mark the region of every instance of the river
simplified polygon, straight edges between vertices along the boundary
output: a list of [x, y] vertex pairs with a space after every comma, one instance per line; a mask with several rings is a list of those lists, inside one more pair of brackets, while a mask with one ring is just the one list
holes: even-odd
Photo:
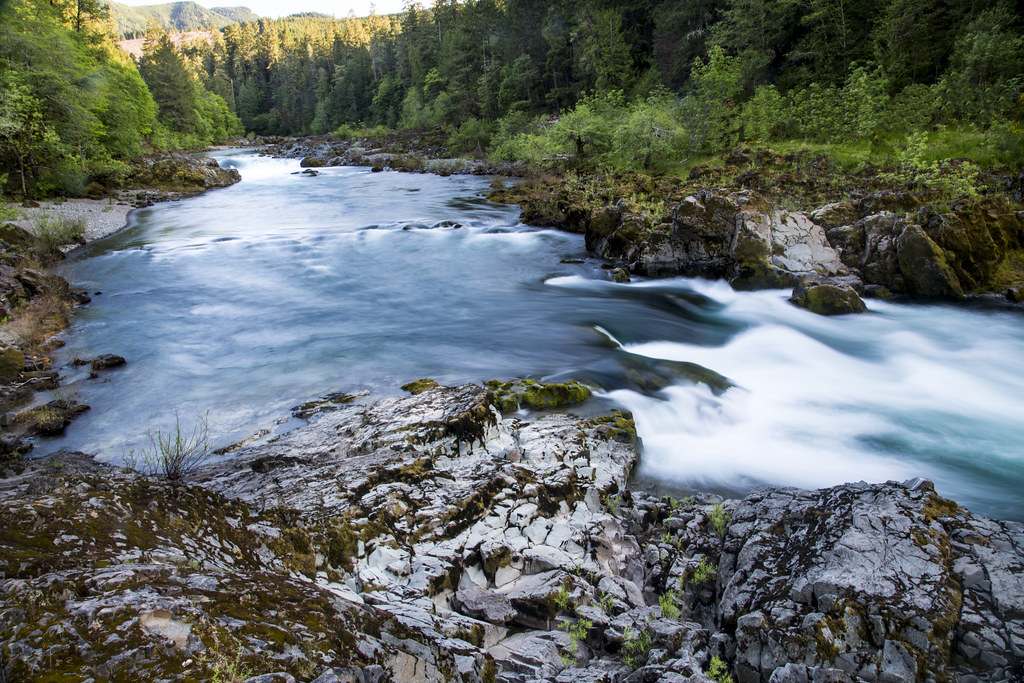
[[[65, 277], [94, 294], [93, 303], [76, 311], [58, 362], [116, 352], [129, 364], [90, 380], [85, 369], [62, 368], [72, 392], [92, 407], [59, 438], [41, 442], [38, 452], [81, 449], [113, 464], [148, 444], [145, 433], [207, 414], [214, 447], [292, 427], [291, 407], [330, 392], [368, 392], [371, 397], [401, 394], [400, 385], [426, 376], [448, 384], [518, 377], [584, 380], [597, 390], [599, 409], [615, 404], [633, 411], [644, 448], [638, 479], [682, 492], [709, 489], [734, 496], [760, 484], [815, 487], [855, 480], [933, 478], [939, 492], [982, 514], [1024, 520], [1024, 314], [997, 304], [932, 304], [870, 302], [867, 315], [825, 318], [794, 308], [783, 291], [736, 293], [723, 283], [685, 279], [613, 283], [599, 260], [587, 256], [581, 236], [521, 225], [517, 209], [484, 200], [490, 178], [379, 173], [363, 168], [328, 168], [315, 177], [300, 175], [297, 162], [237, 153], [217, 157], [242, 172], [241, 184], [135, 212], [128, 230], [90, 245], [65, 265]], [[730, 387], [690, 381], [703, 367], [729, 379]]]

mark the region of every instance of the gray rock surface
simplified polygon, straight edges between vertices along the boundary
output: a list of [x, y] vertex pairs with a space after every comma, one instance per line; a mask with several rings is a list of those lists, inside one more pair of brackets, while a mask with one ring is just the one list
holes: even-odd
[[625, 416], [586, 419], [560, 414], [504, 418], [487, 390], [470, 385], [370, 403], [343, 403], [274, 441], [242, 448], [235, 459], [206, 468], [184, 483], [170, 483], [95, 465], [78, 454], [55, 455], [26, 473], [0, 482], [0, 644], [5, 680], [31, 680], [44, 675], [171, 681], [225, 679], [321, 681], [703, 681], [718, 662], [740, 681], [953, 680], [999, 681], [1019, 677], [1024, 639], [1024, 525], [982, 519], [935, 495], [929, 482], [852, 484], [816, 491], [758, 489], [742, 501], [655, 498], [626, 485], [637, 456], [633, 440], [621, 437]]

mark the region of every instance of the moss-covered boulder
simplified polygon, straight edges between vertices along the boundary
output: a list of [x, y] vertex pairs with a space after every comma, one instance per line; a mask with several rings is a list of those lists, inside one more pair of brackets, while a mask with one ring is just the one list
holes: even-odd
[[48, 436], [59, 436], [75, 417], [90, 409], [90, 406], [66, 401], [57, 400], [22, 412], [14, 416], [13, 423], [15, 430], [31, 435]]
[[795, 305], [821, 315], [840, 315], [865, 312], [867, 308], [855, 289], [849, 284], [808, 279], [800, 283], [795, 289], [790, 299]]
[[207, 157], [198, 157], [180, 152], [168, 152], [143, 157], [135, 161], [129, 183], [134, 186], [177, 192], [200, 192], [208, 189], [229, 186], [240, 181], [241, 177], [236, 169], [223, 169], [214, 159]]
[[591, 396], [590, 388], [576, 381], [561, 383], [542, 383], [527, 379], [508, 382], [491, 381], [484, 384], [493, 393], [496, 406], [503, 412], [509, 412], [524, 408], [535, 410], [545, 410], [580, 404]]
[[15, 377], [24, 369], [25, 363], [25, 356], [21, 351], [14, 347], [10, 347], [0, 351], [0, 379], [11, 379]]
[[906, 226], [897, 239], [897, 251], [900, 269], [908, 293], [917, 296], [934, 297], [938, 296], [955, 297], [963, 296], [964, 291], [954, 270], [950, 265], [944, 250], [930, 238], [920, 226], [915, 224]]
[[429, 378], [424, 378], [406, 384], [401, 387], [401, 389], [408, 392], [413, 395], [417, 395], [440, 386], [438, 382]]

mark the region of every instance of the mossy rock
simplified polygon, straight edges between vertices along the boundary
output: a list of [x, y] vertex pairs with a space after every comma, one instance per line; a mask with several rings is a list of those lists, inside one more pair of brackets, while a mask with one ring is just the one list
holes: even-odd
[[592, 395], [590, 388], [576, 381], [561, 383], [539, 383], [533, 380], [524, 379], [510, 382], [489, 381], [484, 385], [494, 393], [495, 403], [502, 412], [509, 412], [524, 408], [535, 410], [553, 409], [583, 403]]
[[425, 392], [440, 386], [438, 382], [429, 378], [424, 378], [408, 383], [402, 386], [401, 389], [408, 392], [413, 395], [418, 395]]
[[829, 316], [856, 313], [864, 313], [867, 309], [863, 301], [852, 287], [826, 283], [810, 282], [799, 285], [794, 291], [789, 301], [816, 314]]
[[638, 439], [634, 417], [630, 411], [617, 410], [608, 415], [590, 418], [589, 424], [596, 426], [601, 433], [611, 440], [629, 444], [636, 444]]
[[10, 347], [0, 352], [0, 378], [7, 379], [11, 379], [15, 377], [24, 369], [25, 363], [25, 356], [20, 350]]
[[63, 401], [52, 401], [45, 405], [30, 409], [17, 414], [14, 418], [14, 424], [20, 426], [24, 432], [34, 435], [53, 436], [62, 434], [66, 426], [77, 416], [91, 408], [87, 405], [70, 403]]
[[17, 251], [29, 251], [33, 249], [36, 243], [36, 238], [30, 233], [24, 229], [10, 223], [0, 226], [0, 240], [4, 245]]

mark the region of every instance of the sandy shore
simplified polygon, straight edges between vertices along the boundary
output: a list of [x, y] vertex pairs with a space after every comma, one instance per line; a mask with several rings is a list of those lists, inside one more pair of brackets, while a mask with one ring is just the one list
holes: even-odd
[[109, 200], [76, 199], [64, 200], [58, 203], [49, 200], [40, 202], [39, 208], [25, 208], [15, 205], [14, 207], [23, 213], [23, 217], [11, 222], [33, 233], [36, 221], [41, 215], [60, 216], [70, 219], [83, 219], [86, 225], [85, 236], [88, 242], [116, 233], [127, 226], [129, 214], [136, 208], [126, 203], [113, 203]]

